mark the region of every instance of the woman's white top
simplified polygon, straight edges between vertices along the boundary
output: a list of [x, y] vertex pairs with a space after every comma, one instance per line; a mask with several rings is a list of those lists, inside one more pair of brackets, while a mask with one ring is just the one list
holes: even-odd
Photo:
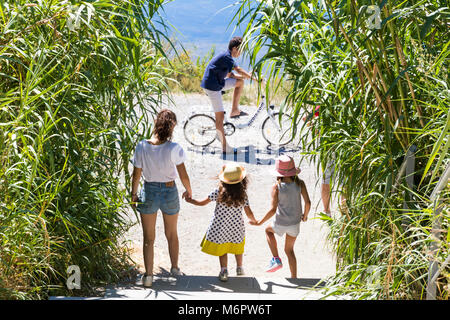
[[146, 182], [165, 182], [174, 181], [178, 176], [176, 166], [182, 164], [185, 160], [185, 153], [181, 146], [177, 143], [169, 141], [159, 145], [153, 145], [146, 140], [142, 140], [138, 144], [136, 148], [133, 160], [133, 165], [138, 168], [142, 168], [142, 174]]

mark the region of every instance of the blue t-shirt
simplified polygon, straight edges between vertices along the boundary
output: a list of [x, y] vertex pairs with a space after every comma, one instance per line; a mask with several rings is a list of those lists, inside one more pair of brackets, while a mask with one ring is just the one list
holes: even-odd
[[209, 90], [216, 91], [220, 91], [224, 87], [227, 74], [231, 72], [234, 67], [238, 67], [232, 56], [230, 51], [228, 50], [212, 58], [205, 70], [201, 84], [201, 87]]

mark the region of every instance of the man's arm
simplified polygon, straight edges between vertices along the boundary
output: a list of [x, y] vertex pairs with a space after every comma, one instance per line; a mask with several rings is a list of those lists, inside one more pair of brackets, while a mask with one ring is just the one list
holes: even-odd
[[239, 80], [243, 80], [248, 79], [244, 76], [239, 74], [236, 74], [232, 72], [231, 72], [227, 74], [227, 78], [233, 78]]
[[[256, 81], [258, 81], [259, 80], [255, 77], [253, 75], [242, 68], [238, 66], [237, 66], [232, 69], [239, 73], [239, 75], [233, 74], [234, 75], [230, 77], [233, 77], [237, 79], [244, 79], [242, 80], [248, 79], [252, 79]], [[231, 72], [229, 75], [232, 74]]]

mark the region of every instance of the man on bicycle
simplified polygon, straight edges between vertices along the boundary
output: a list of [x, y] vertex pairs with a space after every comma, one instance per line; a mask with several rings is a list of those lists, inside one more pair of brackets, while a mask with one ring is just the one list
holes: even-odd
[[[240, 46], [242, 42], [242, 37], [234, 37], [229, 41], [228, 50], [212, 58], [205, 70], [201, 85], [211, 102], [215, 115], [217, 135], [222, 144], [223, 152], [228, 153], [235, 151], [226, 142], [223, 125], [224, 119], [224, 110], [222, 98], [222, 91], [228, 90], [234, 88], [232, 104], [232, 109], [230, 115], [231, 118], [236, 118], [240, 116], [248, 115], [246, 112], [240, 111], [238, 107], [244, 84], [244, 80], [252, 78], [256, 80], [252, 75], [237, 65], [234, 59], [240, 56], [241, 52]], [[234, 69], [238, 74], [232, 73]]]

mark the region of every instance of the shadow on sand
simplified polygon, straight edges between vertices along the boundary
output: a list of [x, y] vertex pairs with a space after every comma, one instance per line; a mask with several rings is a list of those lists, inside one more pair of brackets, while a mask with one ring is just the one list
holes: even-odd
[[239, 162], [256, 165], [275, 165], [275, 160], [279, 155], [293, 153], [298, 151], [301, 149], [297, 146], [293, 146], [271, 147], [269, 146], [264, 149], [253, 145], [249, 145], [236, 148], [238, 152], [232, 153], [223, 153], [221, 148], [209, 146], [205, 147], [195, 147], [189, 146], [187, 150], [194, 153], [204, 155], [214, 155], [219, 157], [223, 160], [230, 161]]
[[322, 288], [325, 284], [321, 279], [307, 278], [300, 278], [296, 279], [290, 278], [272, 278], [268, 279], [242, 276], [229, 276], [228, 282], [221, 282], [217, 276], [205, 276], [191, 275], [171, 276], [167, 270], [161, 268], [159, 273], [154, 275], [153, 285], [150, 289], [142, 287], [142, 280], [140, 277], [134, 282], [118, 284], [114, 286], [114, 290], [108, 294], [108, 298], [118, 298], [122, 297], [121, 290], [147, 290], [148, 297], [140, 295], [142, 299], [151, 298], [157, 298], [159, 294], [163, 294], [173, 299], [181, 299], [190, 292], [246, 293], [270, 294], [291, 289], [303, 289]]

